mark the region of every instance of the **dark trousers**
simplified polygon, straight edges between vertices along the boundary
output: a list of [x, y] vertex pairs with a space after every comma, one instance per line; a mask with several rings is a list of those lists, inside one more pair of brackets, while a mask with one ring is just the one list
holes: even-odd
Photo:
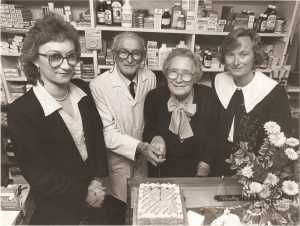
[[30, 225], [76, 225], [80, 224], [91, 225], [121, 225], [125, 224], [126, 204], [123, 202], [111, 196], [106, 196], [101, 208], [85, 208], [81, 211], [76, 213], [59, 207], [55, 207], [55, 211], [52, 206], [48, 208], [39, 209], [38, 205], [30, 221]]

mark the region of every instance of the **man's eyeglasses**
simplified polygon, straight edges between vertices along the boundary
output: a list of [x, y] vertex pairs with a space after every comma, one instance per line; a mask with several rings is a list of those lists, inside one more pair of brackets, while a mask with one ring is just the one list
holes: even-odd
[[115, 51], [117, 55], [120, 59], [125, 60], [129, 57], [130, 54], [133, 59], [133, 60], [137, 61], [141, 61], [143, 58], [143, 51], [138, 50], [134, 50], [131, 52], [125, 49], [118, 49], [120, 50]]
[[184, 71], [180, 73], [178, 71], [174, 70], [168, 70], [167, 73], [167, 77], [171, 80], [176, 80], [180, 74], [182, 80], [185, 82], [190, 82], [192, 80], [193, 76], [194, 75], [190, 72], [186, 71]]
[[49, 65], [54, 68], [58, 67], [63, 63], [64, 59], [66, 59], [69, 66], [76, 66], [79, 61], [79, 55], [76, 53], [72, 53], [64, 57], [60, 53], [48, 54], [39, 53], [37, 54], [48, 58]]

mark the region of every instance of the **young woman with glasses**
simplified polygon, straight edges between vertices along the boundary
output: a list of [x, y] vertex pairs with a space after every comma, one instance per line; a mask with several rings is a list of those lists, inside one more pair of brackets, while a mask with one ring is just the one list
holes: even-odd
[[198, 58], [189, 50], [179, 48], [173, 50], [168, 56], [163, 65], [163, 72], [167, 81], [167, 87], [158, 88], [150, 92], [146, 97], [144, 114], [145, 116], [145, 122], [144, 139], [165, 147], [165, 162], [161, 163], [158, 168], [150, 167], [149, 172], [150, 176], [155, 177], [159, 176], [164, 177], [181, 177], [208, 176], [210, 169], [210, 161], [214, 157], [215, 147], [215, 140], [217, 117], [216, 101], [210, 88], [197, 84], [202, 76], [201, 65]]
[[[73, 80], [74, 70], [79, 61], [80, 49], [77, 31], [68, 23], [58, 16], [51, 14], [36, 22], [27, 35], [24, 41], [21, 58], [23, 69], [29, 83], [33, 84], [33, 88], [9, 106], [8, 119], [8, 126], [12, 135], [13, 141], [16, 146], [16, 156], [23, 175], [30, 185], [36, 207], [30, 223], [42, 225], [49, 224], [57, 225], [68, 224], [79, 224], [82, 216], [88, 216], [92, 224], [119, 224], [118, 220], [110, 222], [107, 213], [113, 214], [114, 210], [108, 209], [113, 199], [110, 197], [106, 198], [104, 188], [99, 179], [108, 175], [104, 138], [102, 131], [102, 123], [90, 93], [88, 84], [80, 80]], [[117, 219], [114, 215], [111, 219]]]

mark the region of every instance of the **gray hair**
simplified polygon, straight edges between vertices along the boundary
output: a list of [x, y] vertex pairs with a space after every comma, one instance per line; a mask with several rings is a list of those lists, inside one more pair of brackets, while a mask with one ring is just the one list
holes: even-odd
[[119, 46], [122, 39], [131, 38], [132, 38], [138, 41], [142, 47], [142, 51], [145, 52], [145, 42], [143, 38], [141, 37], [136, 33], [132, 32], [124, 32], [120, 33], [114, 37], [112, 46], [112, 50], [115, 51], [119, 50]]
[[175, 48], [177, 49], [173, 49], [164, 62], [163, 67], [163, 71], [164, 75], [167, 75], [172, 59], [176, 57], [185, 57], [189, 59], [193, 62], [193, 76], [196, 77], [196, 81], [199, 82], [202, 77], [203, 73], [200, 60], [198, 56], [194, 54], [191, 50], [184, 48]]

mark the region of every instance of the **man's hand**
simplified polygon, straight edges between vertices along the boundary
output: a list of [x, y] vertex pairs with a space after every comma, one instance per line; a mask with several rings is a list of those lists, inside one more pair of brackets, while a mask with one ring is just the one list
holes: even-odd
[[208, 176], [208, 175], [210, 172], [210, 165], [205, 162], [201, 161], [198, 164], [198, 166], [196, 176], [203, 177]]
[[86, 199], [86, 203], [90, 206], [96, 208], [100, 208], [104, 200], [105, 196], [105, 187], [103, 187], [100, 181], [96, 180], [92, 180], [88, 188], [88, 193]]
[[152, 165], [156, 166], [160, 163], [164, 162], [166, 160], [164, 159], [160, 159], [156, 153], [160, 153], [160, 152], [157, 148], [150, 144], [142, 142], [140, 142], [137, 147], [137, 152], [143, 155]]
[[157, 153], [154, 153], [159, 157], [157, 158], [164, 159], [165, 159], [166, 153], [166, 145], [164, 139], [160, 136], [157, 136], [153, 137], [153, 138], [151, 142], [151, 146], [152, 144], [156, 149]]

